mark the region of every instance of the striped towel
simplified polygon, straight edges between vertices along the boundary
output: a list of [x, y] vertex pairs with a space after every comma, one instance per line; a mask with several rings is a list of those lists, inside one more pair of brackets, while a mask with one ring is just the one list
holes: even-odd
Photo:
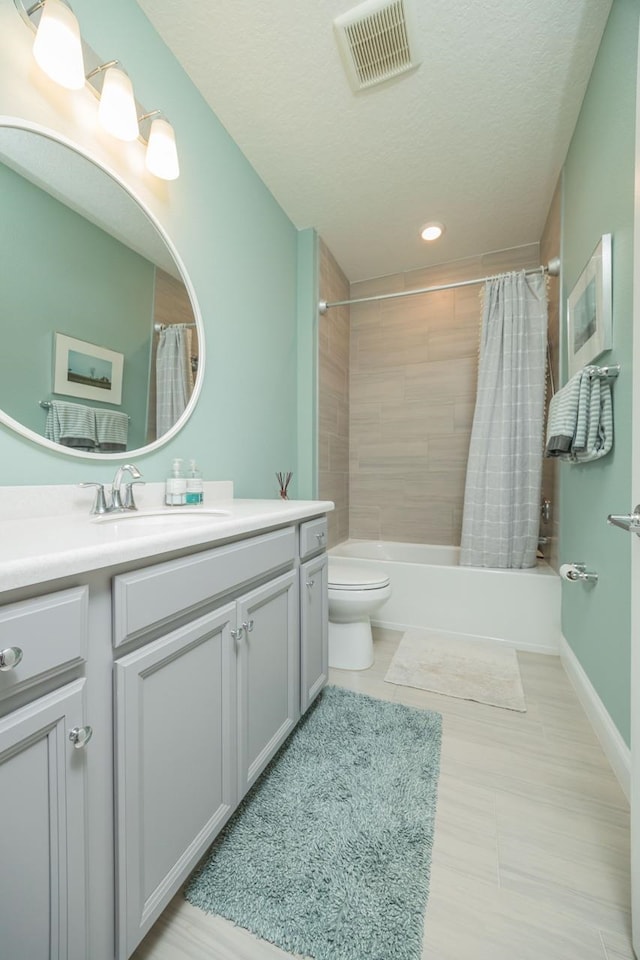
[[105, 452], [110, 451], [114, 452], [125, 451], [127, 447], [129, 419], [127, 414], [104, 409], [94, 409], [98, 450]]
[[549, 407], [545, 455], [549, 457], [560, 457], [571, 450], [576, 432], [580, 402], [580, 393], [583, 386], [583, 371], [580, 371], [569, 380], [567, 384], [552, 397]]
[[75, 449], [90, 451], [95, 450], [97, 443], [95, 428], [95, 420], [93, 408], [80, 404], [51, 400], [45, 426], [45, 437], [50, 440]]
[[552, 398], [549, 408], [545, 456], [580, 462], [587, 462], [601, 458], [611, 451], [613, 443], [613, 423], [611, 385], [585, 369], [580, 371]]
[[590, 378], [591, 389], [590, 393], [586, 433], [586, 441], [584, 446], [575, 445], [573, 450], [574, 458], [577, 462], [586, 462], [602, 458], [613, 448], [613, 420], [611, 384], [598, 378]]

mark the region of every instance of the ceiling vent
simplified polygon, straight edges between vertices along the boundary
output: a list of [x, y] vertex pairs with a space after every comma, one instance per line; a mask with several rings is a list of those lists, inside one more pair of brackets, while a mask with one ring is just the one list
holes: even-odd
[[368, 0], [333, 20], [336, 37], [350, 83], [355, 92], [384, 82], [416, 68], [420, 62], [416, 52], [415, 32], [412, 28], [412, 18], [408, 0]]

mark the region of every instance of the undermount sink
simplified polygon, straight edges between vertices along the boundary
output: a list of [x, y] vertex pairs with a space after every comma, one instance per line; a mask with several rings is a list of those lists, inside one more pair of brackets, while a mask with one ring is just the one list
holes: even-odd
[[183, 507], [169, 509], [159, 509], [151, 511], [128, 511], [102, 515], [92, 518], [92, 522], [101, 523], [124, 523], [128, 525], [145, 526], [182, 525], [193, 525], [197, 523], [206, 523], [231, 516], [228, 511], [198, 507], [190, 509]]

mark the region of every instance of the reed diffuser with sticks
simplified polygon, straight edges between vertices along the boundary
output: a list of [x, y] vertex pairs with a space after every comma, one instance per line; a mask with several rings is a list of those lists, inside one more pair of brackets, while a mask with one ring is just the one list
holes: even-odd
[[276, 475], [279, 485], [279, 491], [281, 499], [288, 499], [288, 487], [292, 477], [292, 472], [290, 471], [286, 473], [277, 472]]

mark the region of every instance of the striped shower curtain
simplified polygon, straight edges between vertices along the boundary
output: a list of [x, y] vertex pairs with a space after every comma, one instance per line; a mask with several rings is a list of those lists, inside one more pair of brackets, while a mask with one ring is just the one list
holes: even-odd
[[542, 273], [527, 276], [524, 271], [494, 277], [485, 284], [477, 394], [467, 467], [460, 563], [465, 565], [498, 568], [525, 568], [535, 566], [539, 531], [541, 475], [542, 471], [547, 313], [546, 279]]
[[186, 408], [193, 389], [193, 375], [191, 365], [191, 331], [185, 324], [175, 324], [162, 329], [159, 336], [156, 359], [156, 384], [157, 388], [156, 409], [156, 419], [157, 437], [162, 436], [175, 424]]

